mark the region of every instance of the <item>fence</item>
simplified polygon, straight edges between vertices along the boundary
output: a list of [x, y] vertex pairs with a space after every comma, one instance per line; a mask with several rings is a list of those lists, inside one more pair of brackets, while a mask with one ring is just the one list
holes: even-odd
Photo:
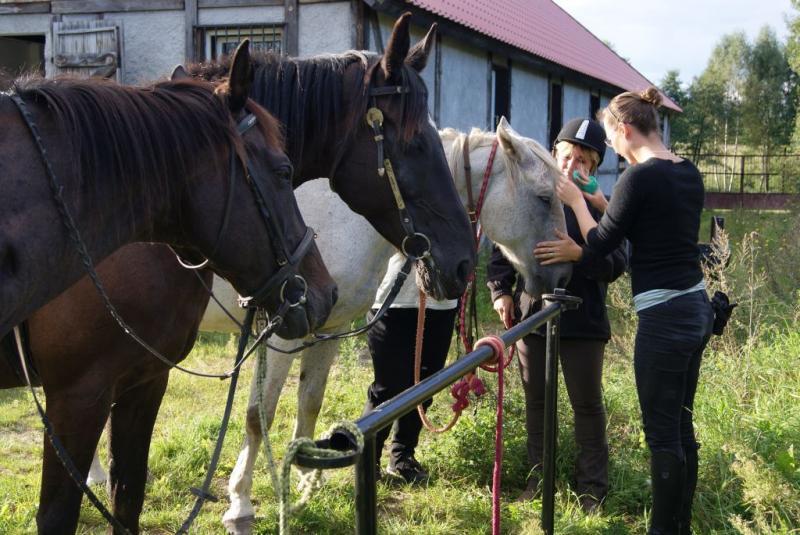
[[[417, 405], [430, 398], [482, 364], [489, 362], [495, 356], [490, 346], [482, 346], [450, 365], [377, 407], [371, 412], [354, 422], [364, 436], [363, 452], [355, 457], [356, 475], [356, 533], [370, 535], [377, 533], [376, 450], [375, 436], [378, 431], [391, 425], [396, 419], [416, 409]], [[538, 312], [499, 336], [507, 348], [537, 328], [547, 323], [545, 382], [545, 420], [544, 427], [542, 528], [547, 535], [552, 534], [554, 521], [556, 422], [557, 412], [558, 359], [560, 336], [560, 315], [562, 311], [577, 307], [582, 300], [566, 294], [564, 290], [556, 289], [555, 293], [543, 296], [545, 306]], [[351, 451], [356, 449], [354, 438], [344, 431], [332, 435], [330, 439], [319, 443], [321, 447], [332, 448], [342, 451]], [[298, 465], [308, 468], [331, 468], [343, 466], [298, 453], [296, 460]]]
[[769, 154], [701, 154], [697, 155], [681, 154], [681, 156], [691, 159], [704, 176], [706, 191], [714, 193], [761, 194], [800, 194], [800, 154], [792, 154], [785, 150], [781, 152]]

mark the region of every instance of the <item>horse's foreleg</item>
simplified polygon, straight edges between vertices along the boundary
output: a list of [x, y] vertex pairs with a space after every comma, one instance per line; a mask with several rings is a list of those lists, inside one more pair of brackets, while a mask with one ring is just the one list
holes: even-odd
[[[259, 416], [257, 381], [257, 369], [252, 381], [246, 419], [246, 434], [244, 443], [230, 477], [228, 488], [231, 505], [222, 518], [229, 532], [238, 534], [250, 532], [252, 521], [255, 513], [251, 500], [253, 469], [261, 442], [262, 432]], [[293, 358], [288, 355], [283, 355], [267, 350], [267, 372], [263, 391], [264, 409], [268, 427], [272, 425], [281, 391], [290, 370]]]
[[[80, 474], [85, 478], [110, 409], [110, 398], [108, 394], [92, 399], [90, 405], [81, 403], [88, 396], [76, 394], [87, 389], [76, 388], [75, 390], [63, 390], [47, 396], [47, 406], [46, 413], [58, 438]], [[45, 436], [44, 440], [42, 477], [39, 509], [36, 516], [39, 533], [74, 533], [77, 525], [82, 497], [82, 493], [63, 466], [56, 454], [49, 439]]]
[[147, 468], [149, 448], [156, 417], [167, 385], [168, 374], [166, 370], [162, 375], [125, 392], [114, 404], [111, 414], [109, 439], [110, 447], [110, 462], [109, 466], [111, 495], [114, 516], [133, 533], [138, 533], [139, 517], [141, 513], [147, 476]]
[[303, 437], [313, 437], [317, 420], [321, 407], [330, 370], [340, 345], [341, 341], [329, 341], [312, 347], [304, 351], [301, 362], [301, 367], [298, 391], [298, 409], [296, 423], [294, 431], [294, 438]]

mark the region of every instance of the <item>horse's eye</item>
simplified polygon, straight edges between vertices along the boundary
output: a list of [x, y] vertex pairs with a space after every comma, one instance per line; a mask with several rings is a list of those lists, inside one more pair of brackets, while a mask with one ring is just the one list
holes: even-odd
[[293, 170], [291, 166], [287, 165], [279, 168], [275, 170], [276, 173], [280, 180], [286, 182], [291, 182], [293, 175]]
[[551, 199], [549, 196], [541, 195], [537, 197], [540, 199], [538, 200], [540, 200], [545, 204], [549, 206], [551, 203]]

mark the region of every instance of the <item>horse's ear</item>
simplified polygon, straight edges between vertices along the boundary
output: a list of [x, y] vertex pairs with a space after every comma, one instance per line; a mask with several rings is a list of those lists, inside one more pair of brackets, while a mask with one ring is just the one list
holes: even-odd
[[250, 43], [249, 39], [244, 39], [235, 51], [229, 75], [229, 106], [232, 112], [237, 112], [244, 108], [246, 102], [250, 91], [253, 79], [253, 71], [250, 57], [249, 48]]
[[191, 77], [182, 64], [177, 64], [173, 70], [170, 76], [170, 80], [175, 81], [177, 80], [190, 79]]
[[424, 38], [412, 47], [406, 59], [406, 63], [420, 73], [425, 68], [431, 50], [435, 41], [437, 27], [437, 23], [433, 23]]
[[381, 62], [381, 66], [387, 81], [392, 82], [398, 82], [400, 79], [400, 74], [409, 51], [410, 44], [409, 25], [411, 13], [406, 11], [396, 22]]
[[521, 160], [526, 151], [526, 147], [520, 136], [511, 127], [504, 116], [501, 117], [496, 130], [496, 136], [500, 146], [509, 156], [516, 160]]

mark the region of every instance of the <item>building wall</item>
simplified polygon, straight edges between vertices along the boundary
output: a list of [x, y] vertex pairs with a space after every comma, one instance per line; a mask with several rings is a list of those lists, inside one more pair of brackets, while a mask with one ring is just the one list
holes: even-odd
[[548, 134], [548, 80], [546, 76], [522, 66], [512, 65], [511, 74], [511, 124], [516, 131], [525, 136], [533, 139], [546, 146]]
[[168, 76], [175, 66], [184, 62], [185, 50], [184, 11], [161, 11], [153, 12], [108, 13], [103, 16], [103, 19], [120, 21], [123, 43], [122, 54], [123, 82], [130, 84], [143, 83]]
[[439, 111], [439, 127], [451, 127], [467, 132], [472, 126], [487, 130], [489, 89], [488, 84], [489, 65], [486, 52], [463, 44], [444, 35], [441, 40], [442, 45], [441, 56], [441, 107]]
[[284, 18], [284, 8], [281, 6], [262, 6], [257, 7], [217, 8], [203, 8], [198, 10], [198, 24], [208, 26], [225, 25], [229, 24], [234, 25], [262, 24], [279, 23], [283, 22]]
[[308, 4], [300, 4], [298, 16], [299, 56], [304, 57], [312, 55], [327, 53], [339, 53], [355, 48], [353, 27], [355, 23], [349, 2], [334, 2], [332, 3]]

